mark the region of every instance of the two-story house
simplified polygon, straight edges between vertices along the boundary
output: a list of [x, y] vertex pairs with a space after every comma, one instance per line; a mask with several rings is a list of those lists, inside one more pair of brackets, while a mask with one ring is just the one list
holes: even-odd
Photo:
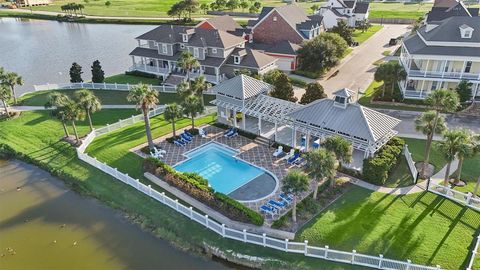
[[247, 27], [248, 32], [246, 34], [249, 41], [248, 46], [261, 51], [278, 59], [277, 64], [280, 70], [289, 71], [295, 70], [297, 66], [297, 51], [301, 43], [306, 40], [312, 39], [325, 30], [322, 16], [316, 15], [308, 15], [304, 9], [294, 4], [275, 7], [263, 7], [258, 19], [249, 21]]
[[338, 21], [342, 20], [346, 21], [348, 26], [352, 27], [356, 26], [358, 22], [364, 21], [368, 19], [369, 11], [369, 2], [361, 2], [357, 0], [329, 0], [326, 4], [319, 9], [316, 13], [323, 16], [324, 23], [326, 28], [329, 29], [337, 25]]
[[261, 74], [277, 67], [275, 58], [254, 50], [245, 48], [245, 39], [222, 30], [211, 28], [178, 26], [174, 25], [162, 25], [136, 38], [138, 42], [138, 46], [130, 54], [133, 64], [130, 70], [137, 70], [157, 75], [167, 81], [177, 84], [185, 78], [186, 71], [178, 66], [177, 62], [183, 52], [189, 51], [198, 61], [201, 65], [188, 73], [192, 79], [202, 75], [210, 82], [216, 84], [227, 78], [234, 76], [237, 70], [246, 69]]
[[471, 8], [466, 6], [462, 1], [452, 0], [435, 0], [434, 4], [431, 10], [427, 13], [426, 18], [426, 23], [432, 22], [439, 21], [455, 16], [463, 16], [474, 17], [479, 15], [479, 8]]
[[404, 40], [401, 49], [400, 62], [407, 72], [407, 76], [406, 80], [399, 83], [402, 92], [405, 98], [414, 99], [423, 99], [432, 91], [439, 89], [455, 89], [458, 84], [461, 80], [466, 80], [472, 83], [472, 97], [480, 97], [480, 17], [460, 16], [454, 16], [438, 22], [428, 22], [415, 33]]

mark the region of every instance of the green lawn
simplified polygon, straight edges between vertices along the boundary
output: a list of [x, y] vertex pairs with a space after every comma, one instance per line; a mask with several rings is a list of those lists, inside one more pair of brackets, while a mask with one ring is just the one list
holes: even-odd
[[[72, 175], [78, 179], [70, 185], [88, 195], [95, 197], [112, 207], [120, 209], [147, 230], [151, 230], [154, 234], [171, 242], [187, 251], [198, 252], [202, 249], [204, 243], [213, 247], [251, 256], [258, 256], [266, 259], [277, 260], [266, 264], [265, 268], [270, 269], [288, 268], [315, 269], [366, 269], [345, 264], [335, 263], [312, 258], [307, 258], [302, 255], [290, 254], [222, 238], [171, 209], [149, 198], [141, 193], [77, 159], [74, 149], [68, 144], [59, 140], [63, 133], [60, 123], [52, 119], [46, 111], [23, 112], [17, 119], [0, 121], [0, 144], [7, 144], [15, 150], [41, 164], [51, 171], [61, 171]], [[97, 127], [113, 122], [131, 115], [133, 110], [104, 110], [94, 115], [94, 123]], [[160, 131], [169, 132], [166, 124], [157, 117], [152, 121], [156, 136]], [[133, 135], [120, 132], [121, 134], [135, 138], [135, 142], [143, 143], [147, 139], [140, 134], [141, 124]], [[84, 121], [78, 124], [79, 131], [84, 135], [89, 129]], [[116, 143], [107, 146], [113, 149], [118, 147]], [[126, 153], [115, 149], [115, 152], [123, 155]], [[127, 164], [126, 168], [130, 168], [136, 164]], [[182, 121], [182, 125], [186, 125], [188, 121]], [[208, 121], [212, 118], [208, 118], [200, 121]], [[120, 146], [125, 147], [125, 142]], [[105, 149], [99, 152], [105, 153]]]
[[[355, 186], [351, 191], [343, 196], [303, 228], [297, 235], [298, 240], [308, 239], [310, 243], [317, 245], [328, 245], [332, 248], [347, 250], [355, 249], [359, 252], [370, 254], [382, 254], [386, 257], [404, 260], [409, 259], [416, 263], [432, 265], [438, 264], [444, 269], [465, 269], [470, 253], [470, 246], [480, 225], [480, 213], [430, 193], [422, 193], [404, 196], [395, 196], [373, 192]], [[472, 269], [479, 269], [479, 263]]]
[[[406, 138], [401, 138], [404, 139], [412, 155], [413, 160], [416, 162], [420, 162], [424, 160], [425, 156], [425, 146], [426, 140]], [[429, 163], [435, 165], [435, 172], [437, 172], [445, 166], [446, 162], [443, 157], [440, 151], [433, 145], [431, 149], [430, 158]]]
[[[126, 98], [129, 92], [127, 91], [103, 90], [97, 90], [92, 90], [95, 94], [100, 100], [102, 104], [107, 105], [116, 105], [135, 104], [128, 102]], [[55, 90], [44, 91], [32, 92], [25, 95], [18, 99], [20, 104], [26, 106], [43, 106], [47, 101], [48, 94], [49, 94]], [[179, 103], [181, 101], [176, 93], [158, 93], [159, 104], [167, 104], [175, 102]], [[66, 94], [71, 97], [76, 90], [66, 89], [68, 90], [57, 90]], [[216, 97], [213, 95], [204, 95], [204, 99], [206, 104], [212, 100]]]
[[157, 78], [149, 78], [138, 76], [122, 74], [117, 74], [119, 75], [115, 75], [105, 78], [105, 82], [107, 83], [130, 84], [136, 84], [141, 83], [155, 85], [159, 85], [160, 83], [159, 79]]
[[384, 186], [393, 188], [400, 187], [410, 186], [413, 185], [413, 178], [411, 174], [405, 157], [402, 155], [399, 162], [398, 163], [394, 169], [390, 174], [387, 180], [384, 185]]
[[381, 25], [372, 25], [367, 31], [363, 32], [360, 30], [355, 30], [353, 36], [355, 41], [362, 43], [364, 42], [381, 29], [384, 27]]
[[420, 3], [422, 4], [414, 3], [387, 3], [385, 2], [379, 3], [372, 2], [370, 5], [369, 18], [395, 18], [416, 19], [422, 16], [431, 9], [432, 5], [431, 3]]
[[[464, 162], [462, 170], [462, 177], [461, 175], [462, 180], [466, 182], [467, 184], [466, 186], [462, 187], [457, 187], [454, 189], [464, 192], [473, 192], [474, 190], [475, 185], [477, 181], [480, 176], [480, 154], [478, 154], [472, 158], [466, 159]], [[476, 193], [480, 196], [480, 191]]]

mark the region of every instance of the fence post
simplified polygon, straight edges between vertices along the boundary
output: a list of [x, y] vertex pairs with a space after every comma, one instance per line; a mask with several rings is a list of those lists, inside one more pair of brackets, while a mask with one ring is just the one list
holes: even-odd
[[175, 199], [176, 210], [178, 213], [179, 209], [179, 206], [178, 199]]
[[306, 257], [308, 254], [308, 240], [306, 240], [304, 242], [305, 246], [304, 253]]
[[222, 237], [225, 237], [225, 224], [222, 224]]
[[265, 248], [266, 244], [266, 233], [264, 233], [262, 234], [263, 240], [263, 245]]
[[118, 89], [118, 86], [116, 82], [115, 83], [115, 89]]
[[325, 245], [325, 258], [329, 258], [328, 257], [329, 246], [327, 245]]
[[409, 270], [411, 266], [411, 260], [407, 260], [407, 265], [406, 270]]
[[[440, 270], [441, 269], [440, 265], [436, 265], [436, 270]], [[470, 268], [469, 270], [471, 270]]]
[[163, 192], [161, 193], [162, 197], [162, 201], [165, 205], [165, 192]]
[[84, 84], [85, 83], [81, 82], [81, 88], [84, 88]]
[[208, 218], [209, 220], [207, 213], [205, 216], [205, 225], [208, 229]]
[[192, 218], [193, 220], [193, 208], [191, 205], [189, 208], [190, 213], [189, 211], [190, 215], [189, 214], [191, 220]]
[[103, 84], [105, 90], [106, 89], [107, 89], [105, 81]]
[[285, 239], [285, 249], [286, 253], [288, 250], [288, 246], [289, 240], [287, 239]]
[[127, 85], [127, 90], [130, 90], [130, 87], [128, 82]]
[[136, 179], [136, 187], [138, 191], [139, 189], [140, 183], [139, 179]]
[[246, 229], [243, 229], [243, 241], [246, 242], [247, 240], [247, 238]]
[[381, 269], [382, 268], [383, 260], [383, 254], [380, 254], [379, 257], [379, 263], [378, 268]]
[[356, 250], [352, 250], [352, 256], [351, 263], [354, 264], [355, 256], [357, 251]]
[[148, 185], [149, 190], [148, 193], [150, 197], [152, 194], [152, 190], [151, 185]]

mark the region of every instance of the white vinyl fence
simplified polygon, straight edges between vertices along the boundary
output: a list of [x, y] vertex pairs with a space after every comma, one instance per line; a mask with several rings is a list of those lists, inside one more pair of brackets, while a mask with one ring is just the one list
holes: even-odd
[[466, 270], [473, 270], [473, 266], [477, 253], [478, 255], [480, 244], [480, 235], [478, 235], [477, 238], [476, 243], [472, 251], [472, 255], [470, 259], [469, 264]]
[[413, 178], [413, 183], [416, 183], [418, 175], [418, 172], [415, 166], [415, 162], [413, 161], [412, 154], [409, 152], [408, 145], [405, 145], [403, 151], [405, 157], [410, 171]]
[[480, 211], [480, 198], [474, 198], [474, 197], [472, 193], [465, 193], [440, 185], [430, 182], [427, 188], [427, 190], [434, 193], [452, 200], [478, 211]]
[[[53, 90], [72, 89], [80, 89], [84, 88], [88, 89], [111, 90], [125, 91], [129, 91], [136, 84], [132, 84], [102, 83], [85, 83], [64, 83], [50, 84], [48, 83], [44, 85], [34, 85], [34, 90], [37, 91]], [[175, 86], [168, 86], [162, 85], [158, 86], [154, 85], [149, 85], [149, 87], [160, 92], [167, 92], [174, 93], [177, 91]]]
[[[110, 132], [143, 120], [142, 115], [138, 115], [127, 119], [121, 120], [114, 124], [94, 130], [83, 139], [82, 144], [77, 150], [78, 158], [95, 167], [150, 197], [182, 214], [192, 220], [202, 225], [223, 237], [243, 242], [271, 248], [282, 251], [301, 254], [305, 256], [328, 260], [338, 262], [369, 267], [380, 269], [399, 270], [436, 270], [441, 269], [440, 266], [433, 267], [414, 264], [409, 260], [405, 261], [400, 261], [383, 258], [383, 255], [373, 256], [358, 253], [354, 250], [351, 252], [339, 251], [331, 249], [327, 246], [321, 247], [312, 246], [308, 245], [308, 241], [300, 242], [291, 242], [287, 239], [279, 239], [267, 236], [266, 234], [257, 234], [251, 233], [246, 230], [238, 230], [229, 228], [224, 225], [217, 222], [208, 216], [197, 212], [191, 207], [184, 206], [175, 199], [166, 196], [164, 192], [158, 192], [149, 185], [148, 186], [108, 165], [97, 160], [84, 153], [89, 143], [93, 141], [96, 136]], [[151, 111], [149, 116], [152, 117], [163, 112], [164, 106]]]

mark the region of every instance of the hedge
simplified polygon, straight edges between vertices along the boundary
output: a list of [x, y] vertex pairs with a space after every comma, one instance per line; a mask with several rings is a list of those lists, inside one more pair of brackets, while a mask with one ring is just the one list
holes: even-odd
[[318, 79], [322, 74], [322, 72], [320, 71], [315, 72], [302, 70], [298, 69], [294, 71], [291, 73], [298, 75], [313, 79]]
[[260, 226], [265, 222], [263, 216], [224, 194], [215, 191], [208, 185], [208, 181], [196, 173], [180, 173], [170, 166], [157, 159], [151, 158], [147, 158], [144, 163], [144, 169], [148, 172], [160, 177], [165, 181], [198, 200], [227, 217], [233, 220], [247, 223], [251, 223]]
[[383, 185], [387, 180], [390, 173], [397, 163], [398, 159], [402, 153], [405, 141], [399, 138], [394, 137], [381, 148], [374, 157], [370, 158], [364, 160], [363, 165], [363, 180], [378, 185]]
[[[258, 136], [258, 135], [244, 130], [238, 129], [237, 130], [238, 134], [244, 137], [248, 138], [252, 140], [255, 140]], [[213, 124], [213, 125], [222, 129], [226, 129], [230, 127], [230, 126], [227, 125], [222, 123], [217, 122]]]
[[157, 76], [156, 75], [144, 72], [135, 70], [131, 71], [126, 71], [125, 73], [126, 75], [130, 75], [142, 77], [149, 78], [157, 78]]

